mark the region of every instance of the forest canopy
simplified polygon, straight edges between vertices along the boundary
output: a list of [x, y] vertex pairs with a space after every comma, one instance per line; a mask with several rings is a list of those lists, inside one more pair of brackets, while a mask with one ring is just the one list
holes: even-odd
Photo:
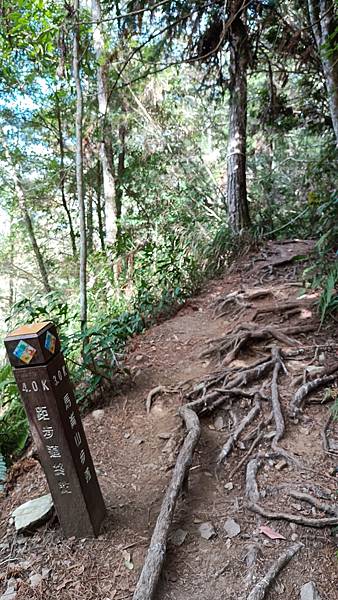
[[[84, 400], [122, 369], [121, 357], [127, 339], [185, 300], [204, 280], [226, 266], [241, 246], [262, 239], [296, 237], [317, 239], [316, 253], [304, 278], [305, 285], [321, 286], [325, 291], [321, 305], [323, 319], [336, 308], [337, 262], [326, 260], [337, 244], [338, 42], [337, 0], [317, 0], [139, 1], [88, 0], [84, 1], [7, 0], [1, 3], [0, 150], [0, 255], [1, 275], [0, 326], [2, 334], [20, 323], [51, 319], [57, 324], [74, 377], [80, 382], [79, 399]], [[23, 411], [2, 354], [0, 419], [7, 421], [0, 439], [0, 451], [8, 455], [26, 442]]]

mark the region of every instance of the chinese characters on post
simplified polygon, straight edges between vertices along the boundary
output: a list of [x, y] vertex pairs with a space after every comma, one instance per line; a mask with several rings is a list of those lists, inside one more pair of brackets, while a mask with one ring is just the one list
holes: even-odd
[[105, 507], [78, 409], [75, 399], [73, 389], [63, 357], [55, 327], [52, 322], [44, 322], [19, 328], [6, 337], [5, 342], [7, 351], [25, 408], [34, 440], [37, 447], [42, 466], [46, 475], [62, 530], [66, 536], [87, 537], [98, 535], [105, 513]]

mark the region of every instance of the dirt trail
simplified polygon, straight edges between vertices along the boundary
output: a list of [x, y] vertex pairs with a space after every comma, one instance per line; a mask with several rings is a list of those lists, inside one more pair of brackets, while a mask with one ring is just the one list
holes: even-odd
[[[301, 411], [290, 418], [290, 402], [304, 378], [304, 369], [310, 366], [308, 377], [322, 376], [322, 370], [337, 362], [338, 334], [331, 326], [322, 328], [320, 334], [312, 297], [298, 307], [300, 261], [291, 261], [292, 256], [307, 254], [312, 243], [294, 241], [287, 244], [269, 244], [258, 255], [241, 258], [223, 277], [209, 283], [199, 296], [188, 301], [175, 317], [154, 327], [131, 341], [127, 361], [134, 373], [134, 382], [122, 392], [108, 399], [102, 409], [87, 416], [84, 423], [109, 515], [98, 540], [64, 540], [56, 522], [45, 526], [30, 537], [16, 536], [8, 522], [10, 512], [16, 505], [46, 492], [46, 483], [39, 464], [31, 460], [12, 490], [2, 502], [0, 524], [0, 592], [4, 593], [11, 577], [16, 580], [16, 599], [131, 599], [184, 432], [177, 411], [197, 383], [220, 369], [240, 370], [260, 360], [269, 359], [272, 345], [277, 344], [289, 357], [284, 359], [286, 372], [281, 368], [278, 377], [279, 398], [286, 430], [278, 443], [296, 462], [271, 454], [271, 442], [277, 429], [273, 420], [257, 431], [257, 425], [270, 416], [270, 400], [262, 400], [261, 413], [242, 433], [223, 466], [217, 469], [219, 452], [236, 426], [252, 407], [252, 398], [242, 397], [221, 405], [208, 416], [201, 418], [202, 434], [189, 475], [189, 492], [177, 505], [162, 577], [155, 596], [155, 600], [243, 599], [281, 553], [298, 540], [305, 545], [280, 574], [268, 593], [267, 598], [299, 599], [301, 586], [308, 581], [314, 581], [322, 600], [338, 598], [338, 575], [335, 539], [328, 528], [318, 529], [264, 517], [248, 510], [246, 492], [246, 465], [257, 454], [270, 453], [258, 471], [259, 503], [267, 511], [294, 513], [298, 517], [317, 519], [328, 517], [322, 511], [288, 492], [306, 493], [335, 508], [338, 455], [338, 425], [330, 423], [327, 429], [328, 451], [323, 449], [322, 434], [336, 388], [329, 397], [324, 386], [308, 396]], [[247, 336], [242, 345], [237, 333], [229, 347], [232, 331], [246, 323], [261, 329], [272, 325], [279, 331], [302, 325], [305, 332], [287, 336], [296, 340], [296, 348], [273, 338], [252, 339]], [[271, 371], [258, 381], [241, 389], [253, 389], [270, 399]], [[146, 413], [145, 404], [149, 391], [160, 385], [179, 391], [154, 395], [150, 414]], [[217, 350], [211, 357], [200, 355], [216, 345], [207, 343], [225, 336], [228, 346]], [[269, 525], [286, 539], [272, 540], [259, 531], [260, 525]], [[199, 526], [210, 521], [216, 532], [210, 540], [200, 537]], [[230, 538], [224, 526], [231, 517], [240, 527], [240, 533]], [[31, 574], [41, 574], [45, 574], [34, 588], [30, 582]], [[126, 551], [130, 553], [133, 570], [125, 566]], [[247, 292], [223, 301], [218, 300], [241, 290]], [[260, 432], [258, 440], [250, 455], [246, 455]], [[307, 350], [289, 355], [300, 346]], [[256, 295], [262, 289], [273, 294]], [[286, 304], [285, 310], [278, 312], [277, 307]]]

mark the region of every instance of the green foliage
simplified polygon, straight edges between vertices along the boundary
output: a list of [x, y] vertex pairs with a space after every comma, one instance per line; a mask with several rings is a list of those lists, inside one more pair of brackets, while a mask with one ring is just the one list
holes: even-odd
[[314, 215], [317, 223], [312, 226], [322, 233], [315, 245], [315, 258], [313, 263], [303, 272], [303, 278], [308, 281], [311, 286], [315, 288], [323, 288], [318, 305], [322, 325], [326, 318], [338, 311], [338, 249], [336, 245], [338, 237], [338, 197], [335, 192], [327, 202], [318, 205], [316, 198]]
[[17, 387], [13, 378], [11, 368], [8, 364], [0, 369], [0, 456], [2, 455], [8, 460], [22, 450], [26, 444], [29, 432], [28, 424], [24, 409], [19, 397]]

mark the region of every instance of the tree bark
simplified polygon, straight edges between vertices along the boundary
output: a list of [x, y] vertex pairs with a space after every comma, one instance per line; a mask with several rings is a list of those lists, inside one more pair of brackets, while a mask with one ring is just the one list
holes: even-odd
[[126, 126], [124, 122], [122, 122], [119, 127], [119, 132], [120, 150], [118, 158], [118, 174], [116, 190], [116, 205], [117, 219], [119, 220], [121, 216], [122, 203], [123, 189], [122, 182], [125, 169], [126, 140]]
[[93, 199], [92, 192], [91, 189], [87, 197], [87, 251], [90, 255], [93, 251]]
[[96, 189], [96, 206], [98, 222], [98, 229], [101, 247], [101, 251], [105, 251], [104, 227], [102, 215], [103, 211], [102, 210], [101, 196], [102, 182], [101, 166], [100, 161], [98, 161], [96, 171], [97, 176]]
[[77, 253], [74, 230], [70, 211], [67, 202], [65, 190], [65, 171], [64, 158], [65, 154], [64, 149], [64, 142], [62, 124], [61, 114], [59, 100], [57, 93], [55, 94], [56, 104], [56, 112], [58, 131], [58, 142], [60, 154], [60, 182], [61, 200], [67, 216], [73, 256], [75, 258]]
[[229, 29], [230, 73], [230, 101], [228, 155], [227, 166], [227, 198], [229, 221], [232, 231], [236, 234], [250, 225], [250, 220], [247, 200], [246, 179], [246, 136], [247, 114], [247, 70], [249, 58], [247, 30], [243, 15], [240, 11], [243, 3], [237, 0], [233, 0], [229, 5], [229, 12], [230, 18], [237, 14]]
[[80, 311], [81, 333], [85, 331], [87, 320], [87, 276], [86, 272], [87, 266], [87, 251], [86, 228], [85, 207], [83, 177], [83, 98], [80, 74], [80, 49], [79, 6], [79, 0], [74, 0], [74, 20], [73, 43], [73, 75], [76, 87], [76, 177], [77, 195], [79, 210], [80, 248]]
[[337, 144], [338, 144], [338, 39], [333, 40], [332, 37], [338, 26], [337, 9], [334, 0], [308, 0], [308, 9], [312, 31], [316, 42], [322, 65], [327, 91], [332, 122]]
[[42, 282], [46, 293], [51, 293], [51, 288], [45, 263], [36, 238], [32, 221], [29, 211], [27, 207], [25, 195], [21, 181], [13, 164], [11, 156], [5, 140], [3, 140], [5, 155], [8, 162], [7, 167], [14, 184], [15, 191], [18, 199], [19, 208], [25, 223], [35, 257], [38, 264]]
[[103, 179], [103, 193], [105, 208], [105, 229], [106, 247], [110, 255], [112, 248], [116, 241], [118, 231], [117, 218], [116, 195], [116, 190], [113, 166], [113, 157], [111, 141], [112, 133], [107, 117], [108, 107], [108, 87], [107, 62], [105, 59], [104, 39], [102, 19], [102, 14], [100, 0], [92, 0], [91, 4], [92, 18], [94, 22], [93, 29], [93, 38], [94, 46], [97, 62], [97, 92], [100, 122], [101, 128], [100, 157]]

